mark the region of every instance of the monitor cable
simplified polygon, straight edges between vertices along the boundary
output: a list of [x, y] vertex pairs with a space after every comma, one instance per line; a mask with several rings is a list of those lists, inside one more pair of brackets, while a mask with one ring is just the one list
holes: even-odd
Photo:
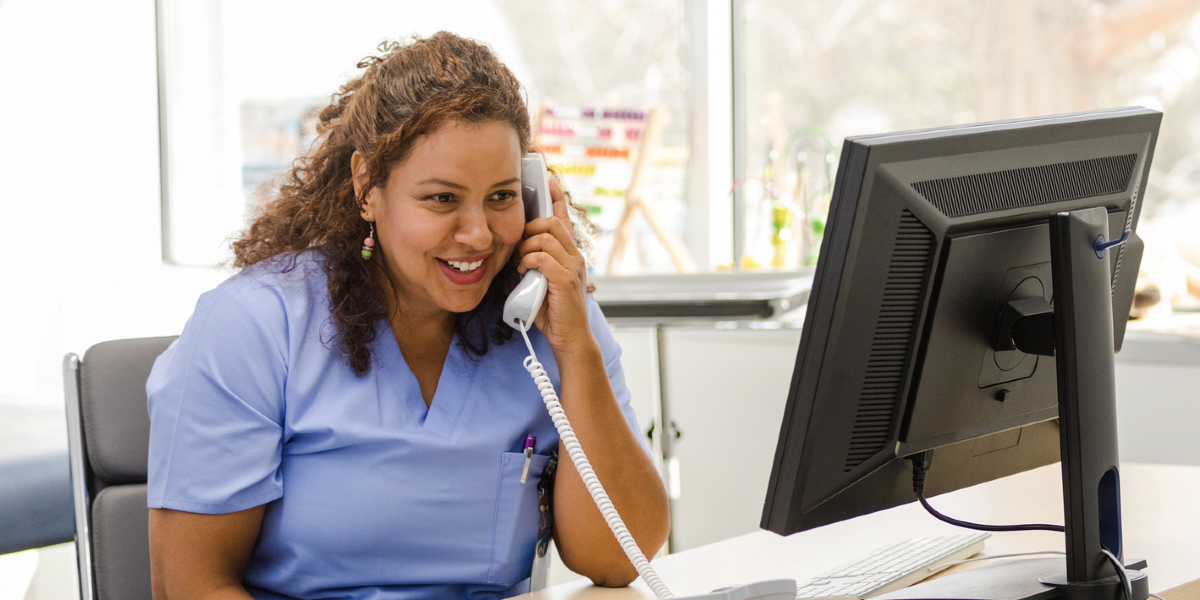
[[940, 513], [929, 504], [924, 495], [925, 478], [932, 461], [933, 451], [929, 450], [907, 457], [913, 464], [913, 488], [918, 500], [931, 515], [942, 521], [958, 527], [980, 531], [995, 532], [1026, 531], [1044, 531], [1065, 532], [1065, 526], [1046, 524], [1001, 525], [987, 525], [958, 520]]
[[1132, 585], [1127, 572], [1124, 566], [1111, 551], [1101, 546], [1101, 550], [1112, 565], [1116, 571], [1123, 585], [1126, 600], [1134, 600], [1132, 589]]
[[[931, 465], [933, 452], [930, 450], [907, 457], [913, 464], [913, 483], [914, 491], [920, 503], [931, 515], [944, 522], [963, 528], [993, 532], [1024, 531], [1046, 531], [1065, 532], [1065, 527], [1056, 525], [1044, 524], [1004, 525], [986, 525], [963, 521], [941, 514], [932, 507], [924, 497], [924, 488], [926, 475]], [[1125, 567], [1115, 555], [1106, 548], [1100, 548], [1116, 571], [1122, 583], [1126, 600], [1133, 600], [1132, 585]], [[1008, 556], [995, 556], [959, 562], [1007, 557]], [[1149, 594], [1153, 597], [1162, 600], [1160, 596]], [[1026, 554], [1044, 554], [1042, 553], [1022, 553]], [[1053, 554], [1064, 554], [1058, 551]]]

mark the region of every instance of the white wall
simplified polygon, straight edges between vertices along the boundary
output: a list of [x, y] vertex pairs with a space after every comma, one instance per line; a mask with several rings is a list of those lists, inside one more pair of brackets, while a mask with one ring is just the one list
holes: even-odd
[[[179, 333], [199, 294], [228, 276], [215, 270], [163, 266], [160, 257], [157, 103], [154, 13], [152, 0], [101, 3], [82, 0], [5, 0], [0, 7], [0, 264], [4, 284], [0, 284], [0, 431], [10, 433], [0, 440], [0, 455], [66, 446], [62, 415], [61, 357], [69, 352], [83, 353], [91, 344], [109, 339]], [[18, 582], [0, 581], [0, 596], [11, 594], [31, 600], [67, 600], [78, 596], [72, 543], [38, 551], [40, 567], [26, 596]]]
[[58, 409], [62, 403], [61, 361], [66, 352], [82, 352], [103, 339], [178, 334], [201, 292], [212, 287], [229, 274], [214, 270], [163, 266], [160, 253], [157, 105], [154, 2], [91, 2], [84, 0], [6, 0], [0, 10], [0, 185], [0, 264], [5, 280], [0, 298], [0, 406], [24, 405]]
[[1144, 331], [1131, 331], [1126, 334], [1124, 345], [1116, 360], [1117, 405], [1119, 452], [1122, 462], [1200, 465], [1200, 445], [1196, 440], [1200, 425], [1200, 341], [1194, 337]]
[[668, 329], [664, 360], [668, 413], [682, 434], [673, 447], [678, 460], [680, 497], [672, 503], [672, 552], [683, 551], [758, 530], [800, 338], [800, 329], [768, 330]]

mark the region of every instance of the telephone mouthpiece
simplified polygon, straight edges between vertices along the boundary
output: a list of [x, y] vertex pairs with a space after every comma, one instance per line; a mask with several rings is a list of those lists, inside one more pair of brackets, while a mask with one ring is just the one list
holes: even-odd
[[505, 323], [517, 330], [526, 331], [531, 327], [546, 295], [548, 285], [545, 276], [538, 271], [531, 269], [525, 275], [522, 280], [508, 297], [503, 310], [503, 319]]

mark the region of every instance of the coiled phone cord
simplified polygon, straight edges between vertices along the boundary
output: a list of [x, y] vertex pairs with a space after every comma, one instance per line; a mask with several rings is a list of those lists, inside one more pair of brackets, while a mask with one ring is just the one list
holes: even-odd
[[593, 470], [565, 415], [553, 386], [542, 365], [537, 358], [531, 342], [525, 330], [527, 325], [522, 321], [519, 329], [531, 354], [523, 362], [524, 367], [532, 376], [552, 419], [561, 440], [582, 480], [611, 530], [638, 573], [659, 599], [669, 599], [675, 597], [657, 575], [629, 532]]

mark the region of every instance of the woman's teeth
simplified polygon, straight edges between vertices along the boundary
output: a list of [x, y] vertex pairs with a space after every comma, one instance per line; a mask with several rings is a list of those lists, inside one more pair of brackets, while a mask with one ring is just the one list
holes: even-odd
[[485, 261], [481, 260], [480, 261], [470, 262], [448, 261], [442, 261], [445, 262], [460, 272], [468, 273], [477, 269]]

